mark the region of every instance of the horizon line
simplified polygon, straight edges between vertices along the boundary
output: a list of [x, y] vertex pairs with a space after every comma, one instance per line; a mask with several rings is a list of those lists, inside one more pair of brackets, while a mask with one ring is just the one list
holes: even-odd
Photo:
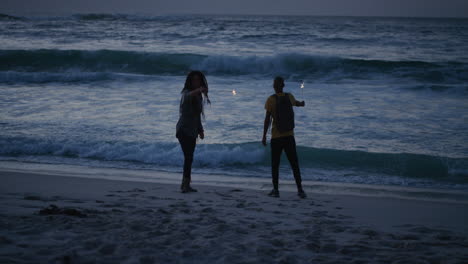
[[169, 12], [165, 13], [157, 13], [159, 14], [144, 12], [26, 12], [22, 13], [10, 12], [4, 12], [0, 11], [0, 15], [22, 17], [34, 16], [38, 17], [43, 16], [59, 16], [88, 15], [125, 15], [148, 16], [201, 16], [258, 16], [269, 17], [273, 16], [284, 17], [315, 17], [354, 18], [405, 18], [428, 19], [468, 19], [468, 16], [426, 16], [416, 15], [412, 16], [406, 15], [353, 15], [339, 14], [330, 15], [308, 14], [282, 14], [266, 13], [262, 14], [258, 13], [247, 13], [245, 14], [237, 13], [173, 13]]

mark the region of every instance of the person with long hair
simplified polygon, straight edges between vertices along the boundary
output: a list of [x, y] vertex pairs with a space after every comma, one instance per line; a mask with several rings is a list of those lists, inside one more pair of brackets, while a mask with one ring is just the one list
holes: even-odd
[[181, 146], [184, 156], [183, 176], [182, 180], [181, 189], [181, 193], [193, 192], [197, 192], [197, 190], [191, 187], [191, 170], [197, 137], [203, 140], [204, 138], [204, 130], [202, 125], [201, 118], [204, 117], [204, 103], [211, 103], [208, 96], [208, 83], [203, 73], [199, 71], [192, 71], [187, 75], [184, 87], [181, 93], [182, 94], [180, 102], [179, 113], [179, 119], [176, 126], [176, 136]]

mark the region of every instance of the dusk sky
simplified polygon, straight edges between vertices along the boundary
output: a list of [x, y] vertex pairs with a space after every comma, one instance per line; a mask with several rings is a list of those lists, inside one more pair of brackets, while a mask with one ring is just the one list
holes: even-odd
[[468, 1], [464, 0], [344, 0], [245, 0], [230, 1], [210, 0], [136, 0], [132, 1], [124, 0], [44, 0], [40, 1], [34, 0], [1, 0], [0, 13], [22, 14], [47, 13], [51, 14], [72, 13], [139, 13], [162, 14], [256, 14], [313, 15], [350, 16], [401, 16], [446, 17], [468, 17]]

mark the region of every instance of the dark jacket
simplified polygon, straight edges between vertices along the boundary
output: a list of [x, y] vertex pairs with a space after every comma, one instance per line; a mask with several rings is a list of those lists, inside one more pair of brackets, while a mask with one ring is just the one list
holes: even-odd
[[184, 136], [196, 138], [199, 133], [203, 131], [203, 127], [201, 121], [202, 104], [203, 102], [202, 96], [191, 96], [190, 91], [186, 90], [182, 94], [180, 102], [179, 113], [179, 119], [176, 126], [176, 137]]

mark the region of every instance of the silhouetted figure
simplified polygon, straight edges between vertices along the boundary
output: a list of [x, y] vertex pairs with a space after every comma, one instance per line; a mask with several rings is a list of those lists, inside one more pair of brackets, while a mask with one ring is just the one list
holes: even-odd
[[181, 146], [184, 156], [183, 179], [182, 178], [181, 193], [194, 192], [198, 191], [190, 186], [191, 180], [191, 170], [193, 159], [193, 155], [195, 150], [197, 136], [204, 140], [204, 130], [201, 121], [201, 116], [204, 116], [203, 105], [205, 100], [210, 103], [208, 96], [208, 85], [205, 77], [203, 73], [199, 71], [191, 71], [187, 76], [184, 87], [181, 93], [180, 107], [179, 110], [180, 116], [176, 128], [176, 136]]
[[268, 194], [273, 197], [279, 197], [279, 187], [278, 185], [280, 160], [282, 151], [284, 150], [292, 168], [298, 191], [298, 196], [305, 199], [306, 195], [302, 188], [300, 170], [296, 149], [296, 145], [294, 135], [294, 114], [292, 106], [304, 106], [305, 102], [296, 101], [293, 95], [289, 93], [283, 93], [284, 81], [283, 77], [276, 77], [272, 85], [276, 94], [269, 96], [265, 104], [266, 115], [264, 122], [264, 129], [263, 133], [262, 144], [266, 147], [266, 136], [270, 123], [273, 118], [271, 142], [271, 152], [272, 174], [273, 190]]

